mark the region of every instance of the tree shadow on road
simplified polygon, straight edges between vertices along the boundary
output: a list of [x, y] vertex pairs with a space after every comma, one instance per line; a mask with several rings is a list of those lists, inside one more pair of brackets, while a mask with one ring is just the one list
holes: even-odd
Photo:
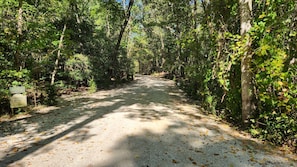
[[[60, 106], [45, 113], [39, 113], [35, 114], [31, 117], [21, 119], [12, 121], [2, 122], [0, 124], [0, 143], [6, 143], [5, 140], [12, 136], [23, 136], [18, 141], [7, 147], [3, 150], [0, 151], [7, 155], [0, 157], [0, 166], [4, 165], [5, 166], [21, 159], [35, 152], [45, 146], [63, 137], [72, 132], [75, 132], [75, 136], [67, 140], [80, 141], [86, 140], [93, 136], [87, 133], [89, 132], [82, 129], [95, 120], [100, 119], [113, 112], [125, 106], [129, 106], [137, 104], [140, 105], [166, 105], [170, 102], [165, 100], [167, 96], [171, 96], [166, 91], [167, 85], [159, 84], [161, 85], [151, 85], [147, 86], [137, 82], [130, 85], [112, 90], [102, 91], [106, 93], [101, 94], [100, 91], [91, 95], [74, 98], [70, 100], [64, 100]], [[161, 117], [165, 116], [164, 113], [152, 112], [143, 110], [139, 118], [157, 120]], [[153, 98], [152, 94], [159, 94], [158, 98]]]
[[[264, 166], [267, 164], [272, 164], [278, 166], [289, 166], [290, 162], [275, 162], [269, 159], [265, 159], [262, 152], [248, 140], [241, 138], [236, 138], [221, 128], [207, 122], [197, 124], [197, 120], [201, 120], [205, 117], [196, 111], [188, 112], [184, 112], [185, 108], [181, 108], [175, 103], [183, 101], [178, 90], [173, 88], [174, 84], [170, 86], [164, 81], [149, 83], [151, 80], [141, 80], [125, 87], [99, 92], [86, 96], [76, 97], [64, 102], [62, 106], [45, 114], [38, 114], [33, 117], [9, 122], [0, 123], [0, 140], [19, 135], [25, 132], [28, 133], [20, 142], [25, 144], [21, 147], [17, 148], [13, 145], [1, 151], [7, 152], [6, 156], [0, 158], [0, 166], [6, 166], [27, 156], [33, 154], [53, 142], [61, 138], [72, 141], [81, 142], [89, 139], [93, 136], [88, 131], [91, 122], [107, 117], [110, 114], [124, 112], [127, 119], [136, 120], [143, 122], [155, 121], [171, 117], [174, 111], [187, 118], [188, 121], [183, 121], [175, 120], [174, 124], [170, 125], [161, 133], [157, 133], [148, 129], [139, 134], [130, 135], [117, 143], [109, 152], [112, 152], [111, 157], [100, 164], [93, 164], [93, 166], [121, 166], [126, 167], [131, 166], [135, 166], [139, 167], [144, 166], [166, 166], [224, 166], [221, 164], [226, 164], [230, 166]], [[194, 129], [191, 131], [184, 134], [185, 129]], [[9, 126], [8, 133], [2, 129]], [[69, 133], [74, 133], [68, 138]], [[36, 140], [39, 136], [44, 137]], [[227, 134], [222, 136], [222, 132]]]
[[103, 163], [91, 164], [95, 167], [157, 167], [163, 167], [178, 166], [182, 167], [199, 166], [207, 167], [238, 166], [251, 166], [255, 167], [270, 166], [293, 166], [297, 164], [297, 162], [292, 159], [284, 159], [279, 160], [275, 154], [267, 152], [260, 148], [264, 146], [249, 140], [239, 138], [221, 139], [217, 140], [222, 136], [219, 133], [215, 135], [208, 135], [199, 133], [185, 134], [180, 131], [188, 126], [181, 122], [177, 122], [177, 124], [168, 127], [162, 134], [147, 130], [140, 134], [127, 137], [121, 141], [109, 151], [113, 153], [110, 158]]

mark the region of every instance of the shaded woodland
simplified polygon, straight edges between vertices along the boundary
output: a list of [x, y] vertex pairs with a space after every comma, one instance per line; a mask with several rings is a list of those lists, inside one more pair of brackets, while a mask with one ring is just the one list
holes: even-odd
[[292, 0], [153, 0], [18, 0], [0, 0], [0, 113], [5, 114], [10, 112], [8, 87], [22, 85], [26, 87], [29, 104], [34, 105], [34, 95], [38, 104], [55, 105], [59, 94], [88, 89], [91, 92], [119, 83], [132, 80], [135, 73], [148, 74], [163, 72], [167, 73], [167, 77], [176, 81], [177, 85], [209, 112], [246, 129], [254, 136], [271, 142], [277, 145], [286, 145], [296, 149], [297, 145], [297, 38], [297, 2]]

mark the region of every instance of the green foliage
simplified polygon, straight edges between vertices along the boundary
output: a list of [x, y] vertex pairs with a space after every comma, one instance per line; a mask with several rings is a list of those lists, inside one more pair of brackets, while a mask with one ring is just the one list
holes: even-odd
[[91, 69], [91, 65], [89, 60], [87, 56], [80, 54], [75, 54], [75, 55], [71, 57], [65, 62], [65, 66], [66, 72], [73, 81], [78, 82], [87, 81], [89, 78], [90, 80]]
[[251, 40], [252, 44], [251, 49], [252, 56], [253, 91], [256, 110], [252, 118], [252, 123], [250, 131], [252, 135], [260, 137], [279, 145], [286, 144], [296, 147], [297, 104], [296, 35], [296, 11], [297, 5], [295, 0], [270, 0], [264, 1], [260, 0], [254, 1], [253, 20], [252, 30], [245, 37], [240, 36], [240, 26], [239, 1], [235, 0], [229, 1], [225, 0], [197, 1], [198, 6], [194, 7], [195, 3], [189, 4], [178, 0], [167, 3], [162, 0], [156, 0], [151, 2], [145, 2], [143, 9], [137, 12], [143, 11], [141, 20], [136, 23], [142, 25], [135, 28], [136, 35], [133, 39], [132, 51], [141, 66], [152, 69], [159, 60], [166, 60], [161, 69], [170, 72], [171, 78], [175, 79], [188, 95], [199, 102], [212, 113], [219, 115], [235, 123], [241, 121], [241, 61], [247, 49], [246, 44]]
[[57, 104], [58, 102], [58, 96], [57, 89], [56, 85], [47, 85], [46, 88], [46, 92], [47, 96], [45, 100], [46, 104], [52, 106]]
[[[297, 104], [296, 78], [297, 74], [296, 69], [296, 63], [294, 59], [296, 51], [294, 43], [296, 42], [294, 35], [296, 32], [287, 27], [291, 27], [294, 26], [292, 20], [295, 3], [292, 1], [274, 1], [272, 6], [265, 4], [258, 3], [258, 5], [264, 7], [264, 11], [258, 15], [251, 33], [254, 39], [255, 53], [253, 65], [255, 70], [255, 85], [257, 93], [257, 112], [258, 114], [254, 122], [252, 129], [254, 135], [270, 141], [278, 145], [287, 144], [293, 147], [297, 148], [296, 133], [297, 135], [297, 112], [296, 108]], [[281, 4], [283, 8], [278, 8], [277, 4]], [[273, 3], [269, 1], [268, 3]], [[281, 17], [276, 17], [278, 15]]]
[[[17, 17], [18, 1], [10, 0], [0, 1], [0, 106], [7, 106], [9, 94], [8, 87], [15, 85], [24, 85], [29, 88], [32, 80], [38, 81], [37, 86], [46, 91], [46, 102], [50, 105], [56, 104], [57, 96], [57, 89], [66, 88], [73, 85], [77, 86], [88, 85], [90, 92], [96, 91], [98, 87], [110, 82], [115, 76], [122, 80], [131, 79], [135, 71], [147, 74], [155, 72], [168, 71], [170, 77], [176, 80], [189, 96], [198, 101], [209, 111], [234, 122], [239, 122], [241, 115], [241, 60], [246, 50], [246, 41], [252, 39], [252, 69], [256, 112], [253, 116], [250, 131], [252, 135], [268, 140], [278, 145], [287, 144], [297, 148], [297, 84], [296, 13], [297, 5], [295, 0], [254, 0], [253, 23], [252, 29], [244, 38], [239, 35], [240, 27], [239, 0], [188, 1], [180, 0], [165, 0], [135, 1], [136, 6], [132, 10], [132, 14], [118, 51], [114, 52], [127, 10], [117, 1], [51, 0], [45, 1], [23, 1], [23, 11], [22, 34], [18, 34]], [[44, 84], [50, 82], [53, 69], [57, 69], [56, 83], [52, 86]], [[64, 25], [68, 25], [62, 42], [63, 46], [59, 47]], [[62, 57], [57, 61], [58, 51]], [[117, 54], [115, 61], [112, 57]], [[114, 75], [115, 70], [118, 74]], [[139, 68], [134, 70], [135, 66]]]
[[96, 92], [97, 90], [97, 85], [94, 79], [92, 78], [88, 80], [89, 92], [92, 93]]
[[[111, 56], [114, 52], [114, 47], [116, 44], [125, 14], [125, 10], [119, 2], [115, 1], [92, 1], [78, 0], [74, 1], [66, 0], [30, 1], [24, 1], [21, 7], [23, 12], [18, 16], [19, 3], [20, 2], [13, 0], [0, 0], [0, 81], [0, 96], [1, 106], [7, 106], [9, 94], [8, 87], [14, 85], [23, 85], [30, 87], [31, 81], [35, 81], [39, 92], [43, 92], [46, 99], [44, 100], [43, 96], [38, 99], [42, 103], [46, 103], [52, 105], [56, 104], [57, 92], [63, 89], [75, 86], [90, 86], [91, 91], [96, 91], [96, 84], [103, 80], [109, 81], [111, 77], [110, 70], [112, 63]], [[126, 75], [133, 73], [132, 66], [125, 50], [128, 39], [126, 34], [122, 41], [122, 49], [119, 53], [123, 56], [119, 59], [120, 64], [117, 70]], [[50, 83], [53, 76], [55, 77], [55, 86], [50, 86], [45, 83]], [[22, 22], [18, 22], [18, 17], [22, 15]], [[62, 33], [65, 36], [61, 42]], [[60, 58], [56, 58], [59, 52]], [[67, 28], [63, 31], [65, 24]], [[17, 30], [21, 29], [21, 33]], [[57, 70], [54, 74], [54, 69]]]
[[20, 85], [24, 86], [28, 86], [28, 85], [30, 82], [30, 71], [26, 70], [28, 69], [23, 69], [19, 71], [13, 70], [2, 70], [0, 73], [0, 80], [2, 87], [0, 88], [8, 90], [7, 89], [10, 87], [13, 86], [20, 86]]

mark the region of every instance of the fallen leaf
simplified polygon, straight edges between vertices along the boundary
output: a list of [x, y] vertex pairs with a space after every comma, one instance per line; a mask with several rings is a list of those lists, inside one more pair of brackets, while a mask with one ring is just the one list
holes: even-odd
[[172, 163], [178, 164], [177, 163], [179, 162], [177, 161], [173, 159], [172, 158]]
[[264, 164], [268, 161], [267, 160], [266, 158], [263, 158], [259, 163], [263, 165]]
[[220, 141], [224, 141], [225, 140], [224, 136], [219, 136], [216, 138]]
[[20, 148], [14, 147], [12, 150], [13, 153], [17, 153], [19, 149]]
[[33, 140], [35, 140], [35, 142], [38, 142], [42, 139], [38, 137], [37, 137]]
[[203, 132], [200, 132], [200, 136], [208, 136], [208, 130], [207, 130]]
[[208, 167], [208, 164], [204, 164], [206, 165], [201, 165], [201, 167]]
[[255, 162], [255, 161], [254, 157], [252, 157], [248, 160], [254, 162]]
[[203, 153], [203, 151], [197, 150], [194, 151], [197, 153]]

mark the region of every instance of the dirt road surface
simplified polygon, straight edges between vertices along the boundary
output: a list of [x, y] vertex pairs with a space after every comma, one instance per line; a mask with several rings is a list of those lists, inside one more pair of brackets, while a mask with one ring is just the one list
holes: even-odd
[[137, 76], [134, 82], [123, 87], [110, 90], [99, 91], [95, 93], [64, 97], [60, 103], [59, 107], [48, 107], [40, 110], [35, 114], [31, 116], [14, 120], [0, 122], [0, 166], [21, 167], [172, 167], [176, 166], [181, 167], [262, 167], [267, 166], [276, 167], [297, 166], [296, 160], [293, 156], [272, 148], [237, 131], [213, 117], [202, 114], [202, 109], [187, 102], [182, 92], [175, 87], [173, 81], [163, 79], [150, 76]]

